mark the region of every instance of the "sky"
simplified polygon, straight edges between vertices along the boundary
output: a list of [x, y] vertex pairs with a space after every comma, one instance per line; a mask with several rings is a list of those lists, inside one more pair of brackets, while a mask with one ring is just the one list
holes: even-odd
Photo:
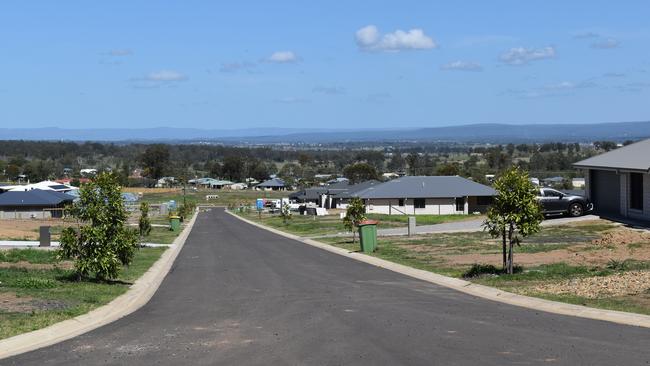
[[482, 123], [588, 123], [650, 120], [650, 4], [647, 0], [633, 1], [532, 1], [299, 1], [52, 1], [4, 0], [0, 5], [0, 127], [139, 128], [164, 126], [215, 129], [265, 128], [330, 128], [335, 129], [429, 127]]

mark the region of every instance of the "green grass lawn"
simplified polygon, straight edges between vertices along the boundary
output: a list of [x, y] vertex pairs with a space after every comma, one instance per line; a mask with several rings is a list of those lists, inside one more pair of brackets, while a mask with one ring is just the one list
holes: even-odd
[[[485, 217], [481, 215], [415, 215], [417, 225], [431, 225], [451, 222], [484, 219]], [[381, 222], [388, 222], [401, 223], [407, 226], [409, 215], [397, 215], [375, 214], [367, 214], [368, 219], [378, 220]]]
[[172, 244], [173, 242], [178, 236], [182, 232], [182, 228], [177, 232], [172, 231], [167, 227], [153, 227], [149, 235], [141, 239], [143, 242], [161, 244]]
[[[9, 301], [0, 303], [0, 339], [42, 328], [63, 320], [83, 314], [107, 303], [127, 291], [130, 285], [150, 268], [167, 248], [142, 248], [136, 254], [132, 264], [122, 270], [118, 279], [113, 282], [75, 281], [70, 270], [55, 267], [44, 269], [18, 268], [0, 268], [0, 297]], [[1, 252], [0, 262], [9, 262], [26, 261], [32, 263], [55, 263], [56, 252], [30, 249], [15, 249], [7, 252]], [[14, 306], [10, 307], [13, 301]]]
[[283, 231], [302, 236], [314, 236], [330, 234], [334, 234], [346, 231], [341, 220], [338, 216], [307, 216], [294, 214], [290, 220], [285, 224], [281, 216], [276, 214], [272, 214], [262, 213], [261, 220], [257, 212], [250, 212], [248, 213], [238, 213], [243, 217]]

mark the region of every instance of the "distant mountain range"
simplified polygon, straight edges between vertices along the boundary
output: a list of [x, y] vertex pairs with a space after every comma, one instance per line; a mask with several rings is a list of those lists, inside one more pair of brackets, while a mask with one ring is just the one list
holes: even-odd
[[600, 123], [596, 124], [534, 124], [522, 125], [500, 124], [477, 124], [429, 128], [375, 129], [346, 130], [340, 129], [327, 129], [261, 128], [228, 130], [224, 129], [201, 129], [164, 127], [158, 128], [126, 129], [84, 129], [34, 128], [30, 129], [0, 128], [0, 140], [56, 140], [79, 141], [114, 141], [118, 142], [139, 141], [145, 142], [164, 141], [171, 142], [194, 141], [261, 144], [296, 143], [375, 142], [386, 142], [413, 141], [422, 142], [445, 141], [499, 143], [510, 142], [541, 142], [545, 141], [586, 142], [598, 140], [613, 140], [617, 141], [632, 140], [650, 137], [650, 121], [640, 122]]

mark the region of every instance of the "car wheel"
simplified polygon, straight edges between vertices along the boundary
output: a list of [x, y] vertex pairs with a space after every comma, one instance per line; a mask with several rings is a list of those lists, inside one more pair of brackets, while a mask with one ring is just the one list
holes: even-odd
[[569, 215], [573, 217], [577, 217], [582, 216], [583, 212], [584, 214], [584, 209], [581, 203], [574, 203], [570, 205], [569, 210]]

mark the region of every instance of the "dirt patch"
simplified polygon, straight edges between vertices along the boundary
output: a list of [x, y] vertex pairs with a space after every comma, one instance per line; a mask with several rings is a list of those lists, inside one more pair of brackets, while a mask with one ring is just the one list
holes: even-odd
[[578, 278], [554, 283], [543, 284], [537, 285], [531, 288], [533, 291], [561, 295], [569, 294], [587, 298], [598, 298], [640, 294], [650, 289], [650, 271], [630, 271], [624, 273], [607, 276], [599, 277]]
[[30, 263], [26, 261], [20, 261], [18, 262], [0, 262], [0, 269], [7, 268], [20, 268], [29, 269], [44, 270], [57, 269], [57, 268], [66, 270], [74, 268], [74, 263], [71, 261], [64, 261], [57, 263], [52, 264], [46, 263]]
[[[52, 226], [52, 231], [56, 231], [54, 227], [61, 227], [76, 226], [76, 223], [60, 220], [62, 219], [54, 219], [50, 220], [0, 220], [0, 240], [39, 240], [39, 226]], [[55, 233], [52, 234], [52, 240], [58, 240], [58, 235]]]
[[646, 242], [646, 243], [650, 242], [650, 233], [647, 232], [623, 228], [617, 229], [606, 232], [599, 238], [592, 241], [592, 244], [596, 246], [607, 247], [618, 246]]
[[[605, 265], [611, 260], [623, 260], [631, 258], [638, 260], [650, 260], [650, 233], [626, 228], [617, 228], [604, 233], [589, 243], [572, 245], [568, 248], [536, 253], [518, 253], [515, 247], [515, 262], [520, 265], [529, 266], [558, 263], [562, 262], [574, 265]], [[489, 254], [472, 253], [468, 254], [441, 256], [449, 265], [470, 265], [476, 263], [499, 265], [502, 261], [501, 253]], [[526, 246], [525, 242], [521, 245]]]
[[33, 311], [37, 309], [32, 303], [33, 299], [29, 297], [18, 297], [15, 293], [7, 292], [0, 292], [0, 311], [7, 312], [21, 312], [21, 313]]

